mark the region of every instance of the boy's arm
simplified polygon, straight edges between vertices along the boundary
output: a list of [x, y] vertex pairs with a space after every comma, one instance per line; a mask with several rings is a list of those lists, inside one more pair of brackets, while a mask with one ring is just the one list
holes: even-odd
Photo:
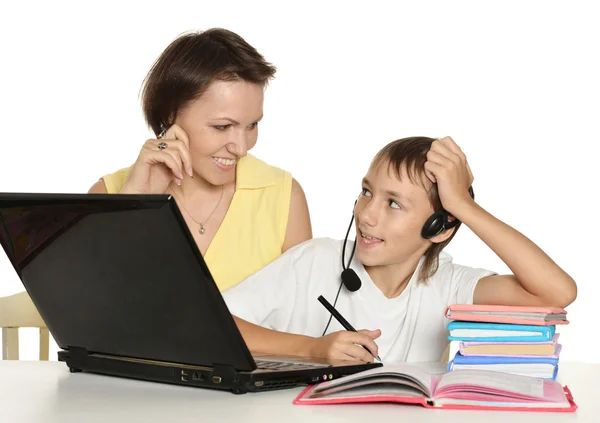
[[481, 279], [475, 288], [473, 302], [477, 304], [491, 304], [525, 306], [550, 306], [564, 308], [575, 300], [577, 293], [577, 289], [575, 281], [534, 243], [518, 231], [501, 221], [473, 202], [457, 209], [453, 214], [465, 224], [504, 261], [514, 275], [499, 275], [487, 276]]
[[[477, 304], [488, 304], [530, 306], [551, 306], [564, 308], [573, 302], [577, 295], [577, 286], [573, 279], [534, 243], [518, 231], [496, 218], [474, 202], [467, 192], [467, 188], [474, 180], [464, 154], [449, 136], [433, 143], [425, 168], [429, 178], [437, 184], [441, 202], [446, 210], [466, 225], [504, 261], [514, 275], [497, 275], [483, 277], [476, 286], [473, 301]], [[446, 231], [437, 237], [447, 236]]]
[[[276, 331], [256, 325], [233, 315], [236, 323], [250, 351], [254, 353], [274, 355], [281, 355], [350, 360], [359, 360], [371, 363], [378, 354], [378, 348], [374, 340], [380, 335], [380, 331], [373, 331], [361, 330], [357, 332], [340, 331], [318, 338]], [[364, 345], [372, 351], [372, 355], [367, 351], [358, 345]]]
[[[379, 331], [361, 331], [357, 333], [344, 331], [336, 332], [326, 336], [317, 338], [283, 332], [288, 328], [294, 311], [296, 293], [298, 289], [306, 289], [307, 283], [303, 274], [297, 276], [295, 250], [302, 247], [298, 246], [284, 253], [275, 260], [237, 285], [224, 291], [222, 295], [250, 351], [256, 353], [279, 355], [288, 355], [355, 360], [373, 361], [373, 357], [378, 355], [378, 348], [373, 340], [380, 335]], [[299, 254], [298, 260], [307, 260], [312, 263], [311, 254]], [[372, 355], [356, 344], [367, 346], [374, 353]], [[275, 331], [264, 326], [273, 327]]]
[[251, 352], [256, 353], [283, 355], [290, 355], [309, 356], [314, 355], [312, 351], [316, 338], [276, 331], [259, 326], [249, 322], [239, 317], [233, 316], [234, 320], [248, 347]]

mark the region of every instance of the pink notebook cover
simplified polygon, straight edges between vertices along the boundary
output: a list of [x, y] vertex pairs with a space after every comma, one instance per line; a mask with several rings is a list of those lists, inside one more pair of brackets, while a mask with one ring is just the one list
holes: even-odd
[[[336, 398], [312, 400], [308, 401], [302, 398], [314, 387], [311, 385], [306, 388], [297, 396], [293, 402], [296, 405], [315, 405], [365, 403], [388, 403], [417, 404], [426, 408], [437, 409], [453, 409], [476, 410], [520, 411], [543, 412], [574, 412], [578, 408], [570, 391], [567, 385], [562, 388], [570, 406], [562, 408], [526, 407], [510, 406], [512, 407], [467, 405], [443, 404], [435, 406], [428, 403], [426, 398], [420, 398], [396, 396], [368, 396], [348, 398]], [[472, 399], [477, 400], [477, 396], [475, 394]]]
[[568, 324], [569, 320], [562, 320], [544, 321], [522, 318], [517, 318], [501, 316], [483, 315], [474, 315], [463, 312], [501, 312], [524, 313], [542, 313], [551, 314], [560, 313], [567, 314], [566, 310], [560, 308], [546, 307], [523, 307], [513, 306], [481, 305], [454, 304], [446, 308], [445, 315], [449, 320], [456, 320], [478, 322], [500, 323], [513, 324], [537, 325], [541, 326], [562, 325]]

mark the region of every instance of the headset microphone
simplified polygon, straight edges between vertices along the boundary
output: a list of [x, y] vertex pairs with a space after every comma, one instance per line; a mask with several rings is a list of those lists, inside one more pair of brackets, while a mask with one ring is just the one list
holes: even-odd
[[[354, 209], [353, 211], [352, 218], [345, 237], [344, 242], [342, 249], [342, 264], [343, 270], [341, 274], [341, 277], [343, 284], [349, 291], [354, 292], [360, 289], [362, 283], [360, 279], [354, 270], [350, 268], [350, 264], [354, 255], [357, 243], [355, 238], [354, 244], [347, 266], [345, 263], [345, 253], [348, 236], [354, 219]], [[355, 203], [356, 206], [356, 200]]]

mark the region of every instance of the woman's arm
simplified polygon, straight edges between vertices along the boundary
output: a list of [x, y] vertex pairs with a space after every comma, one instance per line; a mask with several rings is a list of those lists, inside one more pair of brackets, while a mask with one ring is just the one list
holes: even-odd
[[285, 239], [282, 248], [282, 253], [294, 246], [312, 238], [312, 230], [307, 201], [303, 190], [299, 183], [294, 179], [293, 179], [289, 214]]

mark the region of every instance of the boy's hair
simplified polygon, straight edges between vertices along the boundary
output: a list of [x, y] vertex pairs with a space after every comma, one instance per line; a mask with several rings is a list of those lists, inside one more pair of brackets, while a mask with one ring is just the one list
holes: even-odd
[[[411, 182], [422, 186], [427, 190], [430, 202], [435, 212], [439, 211], [443, 209], [441, 201], [438, 193], [437, 184], [433, 184], [429, 189], [425, 184], [427, 179], [424, 166], [427, 161], [427, 156], [432, 144], [435, 139], [427, 137], [408, 137], [391, 142], [378, 152], [371, 164], [372, 168], [388, 163], [388, 170], [394, 170], [397, 177], [402, 180], [402, 171], [405, 170], [408, 177]], [[440, 243], [434, 243], [426, 250], [424, 261], [418, 276], [418, 281], [425, 281], [436, 273], [439, 266], [439, 254], [450, 242], [455, 235], [460, 226], [460, 222], [454, 229], [454, 231], [448, 239]]]
[[220, 28], [213, 28], [205, 31], [185, 34], [177, 38], [165, 49], [152, 66], [144, 81], [142, 89], [142, 107], [146, 122], [156, 135], [173, 124], [178, 112], [191, 102], [201, 97], [214, 80], [235, 81], [241, 80], [265, 86], [274, 76], [276, 68], [265, 60], [261, 54], [236, 33]]

